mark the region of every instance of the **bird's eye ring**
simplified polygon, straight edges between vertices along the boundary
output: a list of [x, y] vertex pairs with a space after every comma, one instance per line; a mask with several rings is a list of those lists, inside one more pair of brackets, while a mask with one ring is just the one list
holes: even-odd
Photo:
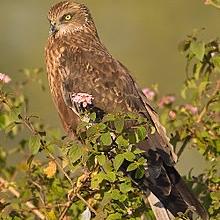
[[73, 17], [69, 14], [67, 15], [63, 18], [67, 21], [68, 21]]

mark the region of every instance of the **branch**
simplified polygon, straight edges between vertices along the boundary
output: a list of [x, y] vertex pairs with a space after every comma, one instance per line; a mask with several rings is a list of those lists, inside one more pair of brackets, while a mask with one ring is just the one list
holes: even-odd
[[[52, 155], [46, 146], [41, 143], [41, 145], [47, 152], [49, 156], [56, 164], [67, 179], [72, 187], [73, 187], [73, 184], [71, 179], [65, 171], [61, 165], [60, 165], [55, 156]], [[33, 125], [30, 121], [29, 118], [25, 117], [24, 119], [20, 114], [19, 117], [22, 121], [24, 125], [28, 128], [33, 135], [38, 136], [41, 138], [41, 136], [39, 132], [39, 131], [36, 130]]]
[[78, 178], [76, 185], [69, 193], [68, 198], [68, 203], [67, 201], [66, 205], [62, 211], [59, 217], [59, 220], [63, 220], [66, 215], [66, 214], [71, 206], [73, 201], [75, 197], [77, 197], [93, 212], [96, 216], [97, 214], [97, 213], [95, 209], [79, 194], [81, 187], [83, 187], [83, 183], [87, 182], [87, 181], [90, 177], [90, 173], [85, 172], [83, 175]]
[[82, 197], [79, 193], [77, 193], [77, 197], [91, 210], [96, 216], [97, 214], [97, 213], [95, 209]]
[[[12, 194], [16, 197], [19, 198], [20, 198], [20, 194], [14, 187], [10, 186], [10, 183], [2, 178], [0, 176], [0, 186], [4, 187], [6, 189]], [[38, 210], [36, 206], [34, 206], [31, 202], [27, 201], [26, 203], [25, 201], [25, 204], [39, 219], [44, 220], [46, 219], [44, 215]]]
[[211, 99], [208, 101], [199, 115], [197, 121], [195, 122], [199, 123], [203, 120], [202, 119], [207, 112], [210, 105], [211, 104], [218, 101], [218, 98], [216, 97], [219, 93], [220, 85], [220, 81], [219, 79], [216, 83], [216, 86], [212, 94], [211, 95]]
[[177, 154], [177, 157], [180, 158], [180, 157], [184, 151], [188, 143], [191, 139], [191, 137], [189, 134], [185, 139], [182, 145]]
[[75, 194], [71, 196], [66, 204], [59, 217], [59, 220], [63, 220], [65, 218], [66, 214], [71, 206], [74, 199], [76, 195]]

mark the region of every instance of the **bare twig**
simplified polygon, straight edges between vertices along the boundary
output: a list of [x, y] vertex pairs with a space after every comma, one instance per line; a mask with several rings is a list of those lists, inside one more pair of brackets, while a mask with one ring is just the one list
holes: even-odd
[[71, 206], [73, 201], [75, 197], [77, 197], [93, 212], [96, 216], [97, 214], [97, 213], [95, 209], [79, 194], [81, 187], [83, 187], [83, 183], [87, 181], [90, 177], [90, 173], [84, 173], [83, 175], [79, 177], [76, 183], [76, 185], [71, 191], [68, 196], [68, 203], [67, 201], [66, 205], [60, 215], [59, 220], [63, 220], [66, 215], [66, 214]]
[[60, 164], [55, 157], [55, 156], [52, 155], [46, 147], [44, 148], [46, 149], [48, 154], [51, 159], [53, 159], [53, 160], [59, 168], [63, 174], [67, 179], [72, 187], [73, 187], [73, 183], [71, 179], [68, 174], [67, 174], [63, 168]]
[[184, 151], [187, 145], [191, 138], [191, 136], [187, 136], [184, 141], [182, 145], [177, 154], [177, 157], [180, 158], [180, 157]]
[[78, 192], [77, 194], [76, 194], [79, 199], [92, 211], [96, 216], [97, 214], [97, 213], [95, 209], [82, 197]]
[[[8, 190], [9, 192], [15, 196], [15, 197], [20, 198], [20, 194], [14, 187], [10, 186], [10, 183], [2, 178], [0, 176], [0, 182], [1, 186]], [[30, 201], [26, 201], [28, 202], [25, 202], [25, 204], [38, 218], [42, 220], [46, 219], [44, 215], [38, 210], [36, 206], [34, 206]]]
[[[51, 154], [46, 146], [41, 144], [42, 146], [47, 152], [49, 156], [56, 164], [67, 179], [72, 187], [73, 187], [73, 184], [71, 179], [60, 164], [57, 160], [57, 158]], [[39, 133], [34, 127], [30, 121], [29, 119], [25, 118], [24, 118], [21, 116], [20, 115], [21, 120], [22, 120], [24, 125], [26, 125], [26, 127], [30, 130], [32, 134], [36, 136], [39, 135], [41, 137]]]
[[207, 112], [210, 105], [211, 104], [218, 101], [217, 97], [216, 97], [219, 93], [220, 85], [220, 81], [219, 79], [216, 83], [216, 86], [212, 94], [211, 95], [211, 99], [208, 101], [199, 115], [197, 121], [195, 122], [200, 123], [202, 119]]
[[[68, 211], [72, 204], [72, 202], [76, 196], [85, 204], [89, 207], [92, 212], [97, 215], [96, 211], [95, 211], [91, 205], [86, 202], [82, 196], [78, 193], [82, 185], [81, 184], [77, 184], [77, 186], [73, 190], [74, 192], [72, 196], [68, 198], [68, 202], [66, 203], [64, 208], [60, 215], [59, 220], [63, 220], [66, 215], [67, 211]], [[42, 144], [42, 146], [47, 152], [49, 156], [56, 164], [67, 179], [71, 185], [73, 187], [74, 187], [73, 183], [71, 179], [57, 160], [57, 159], [54, 155], [50, 153], [46, 146]], [[38, 135], [40, 136], [39, 132], [36, 130], [28, 118], [22, 118], [22, 116], [20, 116], [20, 119], [22, 119], [24, 125], [31, 131], [34, 136]], [[83, 180], [83, 182], [88, 179], [89, 175], [87, 174], [85, 174], [79, 178], [80, 182], [82, 178]]]
[[71, 197], [71, 199], [70, 197], [68, 201], [65, 205], [65, 206], [60, 215], [59, 220], [63, 220], [66, 215], [66, 214], [71, 206], [74, 199], [76, 195], [74, 193]]

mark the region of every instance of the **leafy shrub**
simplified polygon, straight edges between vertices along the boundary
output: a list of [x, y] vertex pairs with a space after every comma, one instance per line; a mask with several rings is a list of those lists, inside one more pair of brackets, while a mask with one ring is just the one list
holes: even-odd
[[[24, 70], [25, 81], [17, 82], [10, 81], [5, 74], [0, 75], [0, 121], [1, 139], [11, 143], [13, 147], [3, 146], [2, 140], [0, 146], [0, 219], [33, 219], [37, 216], [42, 219], [70, 219], [89, 218], [110, 220], [119, 219], [141, 219], [141, 216], [146, 216], [148, 220], [155, 218], [142, 192], [135, 187], [130, 178], [124, 175], [120, 168], [124, 160], [128, 162], [126, 171], [135, 173], [136, 178], [142, 178], [144, 166], [147, 162], [140, 150], [136, 148], [135, 144], [144, 139], [148, 133], [154, 131], [143, 118], [134, 114], [126, 114], [106, 115], [101, 122], [95, 123], [95, 114], [89, 115], [91, 122], [82, 122], [78, 129], [78, 135], [81, 141], [71, 139], [63, 136], [49, 126], [42, 123], [39, 118], [30, 114], [26, 108], [28, 100], [24, 93], [25, 86], [32, 83], [33, 78], [38, 80], [40, 86], [44, 89], [40, 78], [41, 70], [36, 69], [32, 71]], [[195, 32], [179, 45], [180, 50], [187, 58], [186, 77], [181, 93], [182, 99], [177, 102], [174, 95], [161, 96], [156, 85], [143, 91], [154, 104], [160, 114], [161, 120], [171, 135], [171, 141], [179, 157], [187, 147], [194, 148], [211, 164], [204, 172], [197, 176], [192, 176], [190, 172], [185, 178], [189, 185], [208, 210], [212, 220], [220, 218], [219, 186], [220, 180], [217, 173], [217, 162], [220, 148], [219, 101], [220, 82], [219, 78], [220, 64], [220, 50], [218, 40], [213, 40], [207, 43], [199, 40]], [[132, 121], [132, 130], [124, 126]]]

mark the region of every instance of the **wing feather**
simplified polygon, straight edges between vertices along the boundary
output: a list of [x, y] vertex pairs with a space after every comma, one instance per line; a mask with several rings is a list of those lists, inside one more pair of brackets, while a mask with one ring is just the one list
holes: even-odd
[[139, 113], [145, 116], [153, 126], [155, 126], [156, 130], [155, 134], [151, 134], [146, 141], [139, 144], [141, 148], [147, 151], [152, 150], [157, 151], [163, 159], [169, 166], [176, 162], [177, 158], [167, 136], [164, 128], [160, 123], [156, 113], [149, 104], [146, 98], [130, 74], [126, 67], [125, 67], [118, 61], [113, 58], [102, 45], [92, 50], [93, 46], [88, 49], [84, 48], [82, 49], [78, 48], [77, 53], [75, 47], [73, 52], [71, 48], [65, 51], [65, 55], [66, 59], [61, 63], [61, 66], [64, 70], [66, 74], [66, 78], [64, 80], [63, 85], [65, 85], [62, 90], [63, 96], [66, 104], [76, 113], [76, 109], [69, 99], [71, 93], [84, 93], [91, 94], [94, 98], [93, 102], [96, 107], [103, 110], [104, 112], [109, 113], [121, 111], [126, 112], [134, 112]]

